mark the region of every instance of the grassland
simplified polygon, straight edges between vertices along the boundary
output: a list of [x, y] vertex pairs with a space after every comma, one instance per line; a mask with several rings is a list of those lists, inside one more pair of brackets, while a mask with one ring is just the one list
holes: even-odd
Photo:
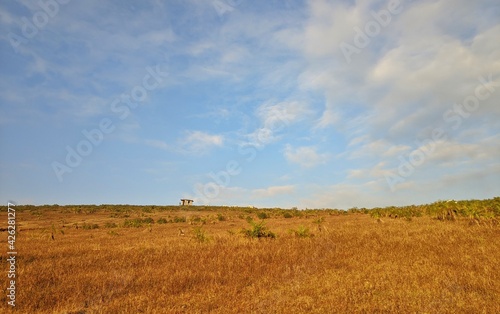
[[[88, 206], [17, 206], [17, 287], [16, 312], [23, 313], [500, 313], [500, 228], [497, 223], [500, 213], [500, 198], [481, 201], [441, 202], [420, 206], [341, 210], [290, 210], [218, 207], [140, 206], [116, 205]], [[6, 294], [7, 278], [5, 274], [0, 281], [4, 290], [1, 300], [0, 312], [8, 311]], [[2, 269], [8, 269], [4, 249], [1, 261]], [[6, 228], [6, 208], [2, 208], [3, 220], [0, 227]], [[8, 238], [3, 230], [5, 245]]]

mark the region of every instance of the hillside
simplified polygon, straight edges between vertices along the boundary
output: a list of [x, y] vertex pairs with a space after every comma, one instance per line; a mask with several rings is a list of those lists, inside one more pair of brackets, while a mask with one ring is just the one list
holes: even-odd
[[[400, 208], [333, 210], [294, 210], [218, 207], [140, 206], [118, 205], [84, 206], [16, 206], [16, 250], [16, 310], [20, 313], [116, 313], [120, 312], [171, 313], [359, 313], [367, 312], [412, 313], [500, 312], [500, 257], [499, 198], [480, 201], [444, 202]], [[8, 269], [6, 258], [2, 254], [2, 268]], [[8, 287], [8, 276], [2, 276], [2, 285]], [[7, 307], [7, 296], [2, 295], [2, 306]]]

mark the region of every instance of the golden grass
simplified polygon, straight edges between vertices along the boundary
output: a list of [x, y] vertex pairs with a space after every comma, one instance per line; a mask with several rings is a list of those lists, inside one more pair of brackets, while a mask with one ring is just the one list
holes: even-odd
[[[315, 216], [290, 218], [272, 217], [266, 220], [266, 226], [277, 235], [276, 239], [248, 239], [239, 231], [250, 226], [244, 218], [250, 214], [236, 210], [220, 210], [226, 221], [218, 221], [216, 212], [181, 211], [173, 212], [131, 213], [129, 218], [111, 216], [109, 212], [81, 214], [53, 210], [34, 215], [29, 211], [19, 212], [17, 217], [18, 227], [26, 229], [18, 233], [16, 245], [18, 250], [16, 311], [20, 313], [500, 313], [500, 228], [495, 226], [471, 225], [464, 221], [444, 222], [426, 217], [414, 218], [410, 221], [386, 218], [380, 223], [364, 213], [334, 216], [318, 211]], [[154, 224], [137, 228], [103, 228], [106, 221], [122, 225], [124, 220], [145, 216], [157, 219], [161, 217], [187, 216], [189, 221], [181, 223]], [[194, 224], [188, 223], [195, 216], [206, 218], [207, 224], [197, 223], [208, 238], [206, 242], [197, 241], [194, 236]], [[302, 226], [309, 229], [315, 236], [299, 238], [292, 231]], [[3, 309], [8, 309], [6, 296], [7, 275], [1, 279], [4, 290], [1, 300]], [[74, 227], [75, 223], [99, 224], [99, 229], [86, 230]], [[324, 217], [321, 233], [315, 221], [320, 217]], [[2, 254], [2, 269], [7, 269], [6, 258]], [[179, 236], [178, 228], [185, 230], [185, 236]]]

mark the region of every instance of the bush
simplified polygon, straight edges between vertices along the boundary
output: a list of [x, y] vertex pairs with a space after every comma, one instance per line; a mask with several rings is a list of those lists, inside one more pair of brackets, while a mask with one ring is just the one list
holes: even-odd
[[197, 242], [202, 243], [209, 241], [209, 239], [206, 235], [204, 229], [203, 231], [201, 227], [195, 227], [193, 230], [194, 234], [194, 238]]
[[260, 219], [266, 219], [271, 217], [266, 213], [264, 212], [259, 212], [258, 214], [257, 212], [257, 217]]
[[202, 221], [202, 218], [201, 217], [196, 215], [197, 216], [193, 216], [190, 218], [191, 222], [198, 223]]
[[267, 228], [265, 225], [264, 221], [262, 221], [258, 223], [256, 223], [252, 221], [250, 223], [252, 227], [251, 229], [243, 229], [242, 232], [246, 237], [253, 238], [272, 238], [272, 239], [276, 238], [276, 235], [272, 232], [267, 230]]
[[292, 233], [297, 237], [302, 238], [306, 238], [311, 237], [314, 235], [310, 233], [309, 228], [304, 227], [306, 226], [300, 225], [297, 230], [291, 230]]
[[226, 221], [227, 220], [226, 217], [221, 214], [218, 214], [218, 218], [217, 216], [218, 221]]
[[98, 224], [90, 224], [84, 223], [82, 226], [83, 229], [86, 230], [97, 229], [99, 228]]
[[285, 212], [283, 215], [284, 218], [291, 218], [294, 216], [288, 212]]
[[313, 223], [318, 224], [318, 225], [323, 223], [324, 221], [324, 217], [321, 217], [315, 220], [313, 220]]
[[173, 218], [173, 222], [176, 223], [181, 223], [186, 222], [186, 217], [180, 217], [176, 216]]
[[160, 224], [166, 224], [168, 222], [165, 218], [161, 218], [157, 220], [157, 223]]
[[106, 222], [105, 224], [105, 228], [115, 228], [119, 226], [115, 223], [113, 222]]
[[154, 222], [153, 218], [149, 217], [148, 218], [140, 219], [142, 218], [137, 218], [130, 220], [126, 219], [123, 226], [126, 227], [137, 227], [135, 228], [141, 227], [145, 224], [150, 224], [154, 223]]

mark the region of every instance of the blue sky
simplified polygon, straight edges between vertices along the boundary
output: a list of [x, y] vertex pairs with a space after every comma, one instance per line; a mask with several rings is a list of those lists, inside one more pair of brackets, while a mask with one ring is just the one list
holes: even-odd
[[196, 204], [313, 208], [369, 207], [426, 203], [441, 199], [489, 198], [500, 195], [500, 4], [497, 0], [347, 1], [242, 0], [116, 1], [1, 1], [0, 10], [0, 202], [12, 201], [21, 204], [178, 204], [180, 198], [194, 198]]

